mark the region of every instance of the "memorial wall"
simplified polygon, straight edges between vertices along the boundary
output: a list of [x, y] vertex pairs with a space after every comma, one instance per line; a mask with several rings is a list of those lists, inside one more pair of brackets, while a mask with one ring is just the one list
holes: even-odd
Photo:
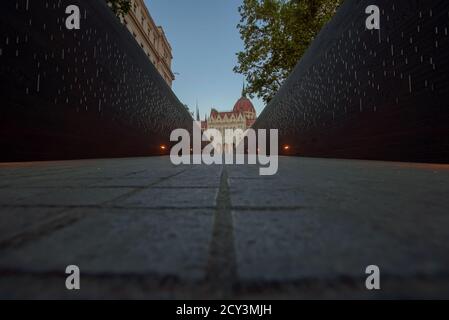
[[[102, 0], [46, 0], [42, 1], [20, 0], [5, 0], [0, 3], [0, 161], [61, 159], [95, 157], [153, 155], [162, 154], [161, 145], [168, 144], [171, 131], [176, 128], [192, 128], [191, 116], [159, 74], [148, 58], [132, 36]], [[70, 4], [80, 8], [80, 29], [68, 29], [66, 23], [69, 16], [65, 11]]]
[[[268, 105], [256, 122], [255, 128], [280, 128], [280, 144], [291, 147], [283, 153], [306, 156], [412, 161], [449, 162], [449, 2], [444, 0], [402, 0], [398, 1], [382, 0], [346, 0], [332, 21], [325, 26], [272, 101]], [[380, 10], [380, 29], [367, 30], [366, 21], [371, 16], [365, 12], [369, 5], [376, 5]]]

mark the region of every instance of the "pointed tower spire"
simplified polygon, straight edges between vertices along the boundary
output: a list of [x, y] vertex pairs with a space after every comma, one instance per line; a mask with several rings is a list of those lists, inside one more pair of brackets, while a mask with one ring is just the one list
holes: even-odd
[[198, 100], [197, 98], [196, 105], [196, 121], [200, 121], [200, 117], [198, 104]]
[[246, 93], [245, 82], [243, 79], [242, 97], [246, 97]]

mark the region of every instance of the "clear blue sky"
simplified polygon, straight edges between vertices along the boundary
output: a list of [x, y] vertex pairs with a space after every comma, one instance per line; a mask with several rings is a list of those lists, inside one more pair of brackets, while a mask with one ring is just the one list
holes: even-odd
[[[240, 19], [238, 8], [243, 0], [144, 0], [156, 24], [163, 27], [172, 47], [174, 56], [172, 69], [179, 74], [173, 86], [173, 90], [182, 102], [195, 109], [196, 99], [198, 99], [201, 118], [214, 107], [221, 111], [231, 110], [237, 100], [241, 95], [243, 76], [232, 71], [237, 59], [235, 54], [243, 48], [243, 44], [236, 26]], [[264, 106], [263, 102], [257, 99], [252, 100], [259, 116]]]

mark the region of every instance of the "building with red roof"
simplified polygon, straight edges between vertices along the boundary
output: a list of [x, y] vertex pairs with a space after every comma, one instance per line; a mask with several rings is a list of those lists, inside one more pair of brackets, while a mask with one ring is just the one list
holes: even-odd
[[243, 132], [250, 128], [253, 125], [257, 118], [256, 111], [252, 103], [246, 96], [245, 91], [245, 87], [243, 87], [242, 94], [241, 98], [236, 102], [232, 110], [233, 111], [227, 111], [221, 112], [214, 108], [211, 109], [210, 116], [204, 121], [202, 121], [201, 126], [203, 130], [211, 129], [215, 129], [221, 132], [223, 139], [225, 136], [225, 129], [230, 129], [235, 130], [240, 128]]

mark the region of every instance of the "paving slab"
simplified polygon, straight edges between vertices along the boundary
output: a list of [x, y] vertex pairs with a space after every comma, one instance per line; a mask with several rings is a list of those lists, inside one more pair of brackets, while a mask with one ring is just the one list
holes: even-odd
[[198, 210], [171, 211], [122, 210], [114, 209], [80, 209], [71, 211], [72, 215], [85, 215], [82, 219], [61, 229], [16, 248], [2, 250], [0, 258], [0, 270], [17, 270], [28, 273], [63, 273], [67, 265], [76, 264], [84, 274], [98, 275], [121, 274], [130, 275], [134, 274], [178, 277], [182, 279], [197, 280], [204, 277], [208, 256], [209, 244], [212, 231], [213, 217], [209, 212]]
[[153, 208], [177, 208], [181, 209], [196, 208], [214, 208], [216, 204], [216, 196], [219, 188], [183, 188], [179, 187], [167, 188], [163, 188], [153, 187], [155, 188], [150, 188], [139, 191], [122, 201], [115, 203], [122, 207], [129, 207], [136, 208], [134, 207]]
[[[77, 187], [73, 188], [39, 188], [13, 189], [17, 193], [9, 200], [4, 197], [0, 198], [0, 204], [16, 205], [19, 206], [58, 206], [62, 207], [67, 206], [71, 207], [100, 205], [106, 202], [111, 201], [132, 191], [132, 188], [84, 188]], [[13, 192], [10, 188], [8, 192]], [[0, 189], [0, 195], [2, 192]]]
[[183, 168], [184, 170], [181, 174], [172, 178], [163, 181], [157, 184], [158, 187], [172, 187], [205, 188], [218, 188], [220, 184], [220, 180], [222, 172], [222, 166], [217, 166], [194, 165], [190, 166], [181, 166], [178, 168]]
[[[233, 212], [237, 262], [240, 279], [253, 282], [274, 281], [280, 282], [310, 279], [322, 279], [344, 277], [356, 279], [364, 279], [366, 266], [378, 265], [384, 276], [400, 278], [446, 274], [449, 263], [448, 248], [449, 236], [447, 232], [429, 234], [429, 228], [423, 228], [420, 233], [410, 229], [410, 221], [403, 222], [397, 215], [383, 221], [375, 217], [361, 213], [364, 217], [354, 218], [353, 214], [338, 210], [327, 211], [312, 209], [303, 209], [299, 210], [268, 212], [244, 211]], [[434, 229], [440, 223], [449, 224], [449, 217], [435, 221]], [[381, 223], [392, 224], [405, 224], [384, 228]]]
[[21, 235], [29, 231], [37, 228], [60, 216], [64, 209], [58, 208], [29, 208], [15, 207], [1, 208], [0, 206], [0, 244], [8, 240]]

